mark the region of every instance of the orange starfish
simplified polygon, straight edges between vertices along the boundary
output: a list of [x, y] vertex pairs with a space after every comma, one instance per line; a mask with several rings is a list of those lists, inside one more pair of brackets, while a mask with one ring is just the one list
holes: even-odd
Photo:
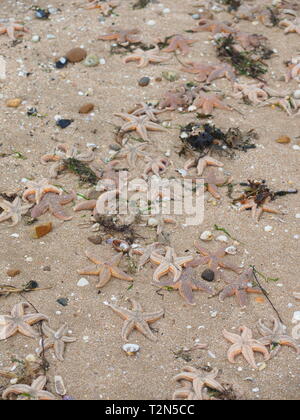
[[193, 32], [204, 32], [202, 31], [212, 32], [213, 37], [214, 36], [219, 33], [222, 33], [233, 34], [237, 31], [226, 24], [222, 22], [217, 21], [208, 19], [201, 19], [198, 23], [199, 27], [193, 28]]
[[[61, 220], [67, 221], [72, 219], [72, 216], [68, 216], [65, 212], [62, 206], [63, 206], [75, 200], [76, 198], [76, 193], [72, 192], [71, 194], [64, 194], [60, 195], [53, 193], [47, 193], [42, 197], [41, 201], [32, 208], [31, 213], [31, 218], [37, 218], [44, 214], [48, 211], [55, 217]], [[27, 198], [29, 199], [32, 197], [32, 201], [34, 196], [32, 196]]]
[[258, 222], [263, 213], [265, 212], [273, 214], [282, 214], [281, 212], [272, 208], [268, 206], [268, 203], [272, 200], [269, 196], [265, 201], [265, 203], [261, 204], [256, 203], [255, 199], [253, 198], [247, 199], [240, 208], [239, 210], [240, 212], [251, 209], [252, 213], [252, 218]]
[[10, 18], [5, 22], [0, 23], [0, 35], [3, 34], [7, 33], [8, 37], [12, 40], [17, 40], [15, 39], [23, 36], [23, 34], [19, 34], [15, 35], [15, 31], [24, 32], [29, 32], [29, 31], [24, 25], [21, 21], [15, 20], [14, 18]]
[[159, 176], [165, 172], [170, 163], [168, 159], [155, 157], [156, 158], [148, 157], [148, 156], [144, 159], [146, 160], [146, 164], [143, 175], [146, 179], [151, 172], [157, 176]]
[[61, 190], [54, 186], [50, 184], [49, 183], [47, 179], [41, 179], [43, 180], [37, 182], [33, 181], [27, 181], [26, 186], [26, 190], [23, 194], [22, 199], [23, 197], [23, 200], [32, 202], [35, 201], [37, 205], [38, 204], [39, 204], [43, 196], [48, 193], [62, 194], [62, 190]]
[[132, 54], [124, 58], [124, 63], [126, 64], [129, 62], [133, 61], [137, 61], [139, 62], [138, 67], [141, 68], [147, 67], [150, 63], [160, 63], [168, 61], [170, 57], [162, 55], [159, 55], [160, 49], [159, 51], [159, 47], [155, 47], [154, 49], [148, 50], [145, 51], [140, 48], [136, 49]]
[[224, 110], [230, 110], [230, 108], [222, 103], [222, 102], [218, 97], [217, 95], [209, 95], [203, 92], [200, 92], [198, 96], [196, 98], [193, 105], [198, 108], [200, 108], [205, 115], [209, 115], [213, 112], [214, 108], [216, 108]]
[[115, 40], [118, 44], [135, 43], [139, 43], [141, 40], [140, 31], [136, 29], [129, 29], [111, 28], [112, 32], [105, 35], [101, 35], [98, 39], [103, 40]]
[[208, 155], [202, 158], [200, 158], [197, 162], [197, 159], [191, 159], [187, 161], [184, 167], [184, 169], [188, 171], [190, 168], [197, 167], [197, 173], [200, 177], [201, 176], [206, 168], [206, 167], [210, 166], [219, 167], [223, 167], [224, 165], [223, 163], [215, 159]]
[[211, 73], [215, 70], [215, 66], [207, 64], [198, 63], [194, 62], [187, 62], [181, 69], [182, 71], [198, 75], [194, 79], [200, 82], [206, 82], [207, 79]]
[[170, 45], [161, 51], [165, 52], [169, 52], [168, 53], [177, 51], [178, 48], [181, 51], [183, 55], [187, 55], [188, 54], [190, 50], [189, 45], [191, 45], [196, 42], [198, 41], [196, 40], [188, 39], [181, 35], [175, 35], [170, 38], [169, 38], [167, 42]]
[[147, 115], [141, 116], [135, 116], [131, 114], [119, 113], [113, 114], [129, 122], [124, 124], [121, 128], [120, 132], [125, 132], [136, 131], [144, 141], [149, 141], [147, 130], [152, 131], [166, 131], [164, 128], [153, 122], [149, 119]]

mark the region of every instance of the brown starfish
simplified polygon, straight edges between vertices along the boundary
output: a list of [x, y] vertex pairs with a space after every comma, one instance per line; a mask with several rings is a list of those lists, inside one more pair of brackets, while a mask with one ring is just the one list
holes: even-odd
[[[68, 204], [76, 199], [76, 194], [77, 193], [73, 192], [69, 194], [64, 194], [60, 195], [50, 192], [44, 195], [39, 203], [34, 206], [31, 211], [31, 218], [37, 218], [44, 214], [48, 211], [55, 217], [61, 220], [67, 221], [72, 219], [72, 216], [68, 216], [65, 212], [62, 206]], [[32, 197], [32, 201], [34, 196], [32, 196], [27, 198], [29, 199]]]
[[131, 30], [116, 28], [111, 28], [112, 32], [105, 35], [100, 36], [99, 39], [102, 40], [113, 40], [117, 42], [118, 44], [135, 43], [139, 43], [141, 40], [140, 31], [136, 29], [131, 29]]
[[208, 191], [213, 197], [217, 199], [221, 199], [221, 196], [218, 191], [218, 186], [222, 186], [228, 183], [228, 178], [221, 176], [218, 177], [214, 171], [212, 170], [208, 170], [206, 176], [204, 176], [204, 182]]
[[22, 217], [22, 215], [26, 214], [28, 210], [32, 207], [32, 204], [23, 204], [21, 199], [17, 196], [13, 202], [7, 201], [3, 199], [0, 199], [0, 207], [4, 210], [0, 215], [0, 223], [6, 221], [10, 219], [12, 220], [12, 224], [9, 226], [12, 227], [16, 225], [21, 221]]
[[224, 78], [224, 76], [228, 80], [232, 82], [234, 82], [237, 80], [234, 69], [231, 65], [227, 64], [222, 64], [215, 66], [213, 71], [210, 74], [207, 79], [207, 83], [211, 83], [213, 81], [217, 79]]
[[198, 23], [199, 27], [193, 28], [192, 31], [195, 32], [212, 32], [213, 37], [214, 36], [219, 33], [222, 33], [233, 34], [237, 31], [226, 24], [222, 22], [217, 21], [208, 19], [200, 19]]
[[118, 268], [118, 266], [122, 258], [122, 254], [115, 255], [110, 261], [106, 261], [101, 257], [97, 257], [86, 251], [86, 255], [89, 260], [96, 264], [96, 267], [92, 268], [88, 268], [83, 270], [78, 270], [79, 275], [91, 275], [99, 277], [99, 282], [95, 285], [99, 289], [103, 287], [110, 281], [111, 277], [117, 278], [121, 280], [132, 282], [134, 279]]
[[219, 296], [220, 301], [223, 302], [225, 298], [235, 295], [240, 306], [245, 308], [247, 305], [247, 293], [253, 293], [262, 294], [261, 288], [253, 286], [253, 284], [255, 281], [254, 273], [252, 267], [241, 274], [238, 280], [232, 279], [234, 280], [229, 280], [225, 279], [226, 283], [229, 285], [225, 287]]
[[62, 325], [57, 331], [52, 330], [47, 324], [43, 322], [42, 327], [43, 333], [46, 339], [42, 338], [41, 345], [36, 351], [39, 356], [45, 351], [53, 347], [56, 358], [60, 361], [64, 361], [64, 355], [65, 343], [72, 343], [78, 340], [74, 337], [66, 336], [68, 328], [67, 324]]
[[265, 85], [263, 84], [265, 83], [253, 84], [249, 84], [235, 83], [234, 86], [234, 93], [235, 91], [234, 97], [238, 99], [246, 98], [250, 100], [250, 102], [251, 102], [256, 105], [264, 101], [268, 100], [268, 93], [264, 90], [263, 89]]
[[129, 62], [133, 61], [137, 61], [139, 62], [138, 67], [141, 68], [147, 67], [150, 63], [160, 63], [168, 61], [170, 57], [162, 55], [159, 55], [160, 49], [159, 51], [159, 47], [155, 47], [154, 49], [148, 50], [145, 51], [139, 48], [135, 50], [132, 54], [124, 58], [124, 63], [126, 64]]
[[[195, 395], [191, 398], [191, 395], [188, 395], [189, 399], [193, 399], [201, 400], [205, 399], [203, 394], [205, 386], [211, 389], [216, 390], [220, 392], [224, 392], [224, 388], [220, 383], [215, 380], [218, 375], [219, 371], [215, 367], [211, 372], [207, 373], [202, 372], [194, 367], [186, 366], [181, 373], [174, 377], [174, 381], [182, 383], [187, 381], [192, 383], [192, 388]], [[178, 398], [179, 394], [176, 391], [172, 399]], [[185, 385], [185, 390], [189, 389], [187, 385]]]
[[176, 52], [178, 48], [183, 54], [183, 55], [187, 55], [190, 51], [190, 49], [189, 45], [191, 45], [196, 42], [198, 41], [196, 40], [188, 39], [181, 35], [175, 35], [170, 38], [169, 38], [167, 42], [170, 45], [161, 51], [170, 53], [171, 52]]
[[211, 65], [193, 62], [187, 62], [181, 69], [182, 71], [194, 74], [196, 74], [195, 80], [196, 80], [200, 82], [206, 82], [207, 79], [211, 73], [215, 70], [215, 66]]
[[56, 400], [55, 396], [49, 392], [43, 390], [46, 384], [47, 380], [46, 376], [40, 376], [34, 380], [30, 386], [25, 384], [16, 384], [11, 386], [4, 390], [2, 394], [2, 399], [7, 400], [12, 395], [21, 395], [18, 399], [27, 400]]
[[151, 157], [149, 156], [145, 157], [146, 164], [143, 175], [146, 179], [151, 172], [157, 176], [159, 176], [165, 172], [170, 163], [168, 159], [166, 158]]
[[197, 162], [197, 159], [191, 159], [187, 161], [184, 167], [184, 169], [188, 171], [190, 168], [197, 167], [197, 175], [201, 176], [206, 168], [206, 167], [210, 166], [219, 167], [223, 167], [224, 165], [223, 163], [215, 159], [208, 155], [202, 158], [200, 158]]
[[168, 246], [166, 249], [166, 255], [164, 256], [154, 251], [151, 255], [150, 260], [155, 264], [159, 265], [155, 271], [153, 275], [153, 279], [155, 283], [159, 282], [161, 277], [166, 275], [170, 272], [172, 272], [174, 277], [173, 278], [173, 284], [178, 281], [182, 273], [182, 266], [190, 262], [194, 259], [191, 255], [187, 255], [183, 257], [177, 257], [176, 253], [174, 249]]
[[294, 21], [290, 21], [287, 19], [281, 21], [280, 24], [281, 27], [285, 27], [286, 28], [284, 31], [285, 34], [294, 33], [298, 33], [296, 34], [300, 35], [300, 18], [296, 18]]
[[11, 18], [6, 21], [8, 22], [1, 22], [0, 25], [0, 35], [3, 34], [7, 33], [8, 37], [12, 40], [16, 40], [16, 38], [19, 38], [23, 36], [23, 34], [17, 34], [16, 36], [15, 32], [26, 32], [28, 33], [29, 31], [24, 25], [22, 21], [15, 20], [14, 18]]
[[161, 246], [160, 242], [156, 242], [143, 247], [141, 247], [134, 249], [132, 247], [131, 254], [136, 254], [141, 256], [139, 260], [138, 266], [138, 270], [149, 262], [150, 262], [150, 258], [153, 251], [158, 251], [156, 252], [161, 253], [163, 252], [162, 248], [157, 248]]
[[237, 273], [240, 274], [242, 270], [235, 265], [223, 261], [226, 255], [226, 247], [221, 247], [215, 252], [211, 252], [201, 246], [199, 242], [195, 241], [194, 245], [201, 255], [201, 257], [195, 259], [195, 260], [188, 264], [188, 266], [196, 267], [200, 265], [208, 265], [209, 269], [214, 272], [216, 278], [218, 277], [219, 273], [218, 269], [221, 268], [228, 269]]
[[62, 191], [58, 188], [50, 184], [49, 183], [47, 179], [43, 179], [37, 182], [33, 181], [27, 181], [26, 185], [26, 189], [22, 196], [23, 200], [27, 201], [34, 202], [37, 204], [39, 204], [43, 196], [48, 193], [62, 194]]
[[233, 344], [228, 351], [227, 356], [230, 363], [235, 363], [235, 357], [240, 354], [242, 354], [246, 360], [254, 369], [258, 368], [255, 361], [254, 352], [259, 352], [263, 354], [266, 361], [270, 359], [270, 355], [266, 347], [257, 340], [253, 339], [252, 331], [248, 327], [244, 326], [239, 328], [241, 335], [234, 334], [227, 331], [223, 329], [223, 334], [225, 338]]
[[203, 280], [199, 279], [195, 271], [192, 267], [187, 267], [189, 268], [184, 269], [178, 281], [175, 284], [171, 279], [161, 280], [157, 283], [152, 284], [159, 287], [170, 287], [179, 290], [180, 295], [191, 305], [196, 305], [195, 298], [194, 300], [193, 290], [200, 290], [208, 293], [213, 296], [214, 290]]
[[147, 153], [144, 150], [146, 146], [145, 144], [140, 144], [136, 145], [126, 144], [126, 146], [117, 153], [117, 157], [122, 159], [126, 158], [127, 161], [130, 168], [136, 167], [137, 162], [137, 158], [148, 157]]
[[264, 212], [275, 214], [282, 214], [281, 212], [274, 209], [268, 206], [268, 203], [272, 200], [270, 199], [272, 198], [268, 197], [263, 204], [257, 204], [254, 198], [252, 198], [245, 200], [242, 206], [239, 210], [240, 212], [251, 209], [252, 213], [252, 218], [258, 222], [260, 218]]
[[164, 128], [153, 122], [149, 119], [147, 115], [141, 116], [135, 116], [131, 114], [120, 113], [116, 113], [115, 115], [127, 121], [121, 128], [121, 132], [125, 132], [136, 131], [144, 141], [149, 141], [147, 130], [152, 131], [166, 131]]
[[177, 110], [179, 108], [188, 106], [187, 98], [185, 96], [185, 92], [181, 91], [178, 91], [174, 89], [169, 91], [165, 93], [163, 98], [162, 100], [159, 104], [159, 109], [171, 111]]
[[43, 320], [48, 321], [48, 318], [44, 315], [40, 313], [25, 314], [25, 310], [31, 306], [27, 303], [22, 302], [22, 303], [17, 304], [12, 308], [11, 315], [0, 315], [0, 340], [4, 340], [14, 335], [18, 332], [26, 336], [31, 338], [35, 338], [39, 336], [39, 334], [35, 332], [31, 325], [35, 324]]
[[108, 305], [112, 310], [125, 320], [122, 330], [121, 336], [124, 341], [128, 341], [128, 337], [133, 330], [136, 329], [149, 339], [153, 341], [157, 341], [157, 337], [153, 334], [148, 324], [152, 323], [158, 320], [163, 317], [164, 313], [163, 309], [157, 312], [148, 313], [143, 311], [142, 307], [139, 302], [134, 299], [129, 299], [132, 305], [132, 311], [124, 308], [118, 307], [112, 304]]
[[268, 39], [267, 38], [261, 35], [255, 34], [250, 34], [245, 32], [239, 31], [241, 32], [237, 32], [234, 36], [235, 40], [238, 41], [241, 46], [246, 50], [257, 48], [262, 44], [262, 41], [266, 41]]
[[271, 321], [273, 325], [273, 328], [269, 328], [263, 321], [262, 319], [259, 319], [258, 324], [258, 329], [260, 333], [263, 337], [258, 340], [262, 345], [267, 346], [275, 347], [270, 353], [270, 357], [272, 358], [277, 355], [283, 345], [288, 346], [293, 348], [298, 355], [300, 353], [300, 349], [298, 343], [291, 337], [286, 334], [286, 327], [278, 320], [272, 316]]
[[204, 114], [207, 115], [211, 115], [215, 107], [216, 108], [224, 110], [230, 110], [229, 106], [224, 105], [217, 95], [210, 95], [203, 92], [200, 92], [196, 98], [193, 104], [195, 107], [201, 109]]

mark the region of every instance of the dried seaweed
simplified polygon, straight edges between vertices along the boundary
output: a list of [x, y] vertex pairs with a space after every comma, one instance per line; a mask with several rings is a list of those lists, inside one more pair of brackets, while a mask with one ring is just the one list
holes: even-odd
[[233, 11], [237, 11], [241, 5], [242, 4], [242, 0], [219, 0], [219, 4], [220, 3], [228, 6], [228, 10], [229, 12]]
[[154, 1], [152, 0], [139, 0], [133, 5], [133, 9], [142, 9], [146, 7], [148, 7], [146, 6]]
[[147, 51], [153, 49], [155, 46], [151, 44], [149, 45], [142, 42], [136, 42], [134, 43], [129, 43], [123, 44], [115, 43], [111, 45], [110, 50], [110, 54], [113, 55], [124, 55], [128, 53], [132, 53], [135, 49], [139, 48], [143, 50], [143, 51]]
[[79, 176], [80, 180], [84, 183], [88, 183], [92, 185], [96, 185], [98, 183], [99, 179], [99, 178], [92, 169], [80, 161], [74, 158], [69, 158], [64, 160], [64, 162], [66, 169], [73, 173], [74, 173]]
[[21, 288], [18, 288], [11, 285], [6, 285], [4, 284], [0, 285], [0, 297], [4, 295], [6, 297], [10, 295], [11, 294], [19, 294], [27, 292], [37, 291], [48, 290], [52, 288], [53, 287], [41, 288], [38, 287], [38, 283], [34, 281], [30, 281]]
[[95, 217], [96, 222], [103, 228], [105, 232], [109, 233], [113, 236], [117, 233], [123, 233], [124, 235], [124, 240], [130, 244], [134, 243], [135, 239], [139, 236], [135, 231], [133, 225], [138, 222], [138, 215], [132, 223], [126, 224], [121, 224], [116, 220], [114, 216], [108, 216], [97, 214]]

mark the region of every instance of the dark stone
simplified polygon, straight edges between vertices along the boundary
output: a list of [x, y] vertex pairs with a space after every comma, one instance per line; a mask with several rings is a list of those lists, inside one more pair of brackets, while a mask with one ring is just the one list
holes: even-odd
[[204, 270], [201, 276], [203, 280], [204, 279], [206, 281], [210, 282], [214, 281], [215, 275], [213, 271], [209, 269]]
[[61, 57], [55, 64], [55, 65], [57, 69], [61, 69], [65, 67], [68, 64], [69, 60], [65, 57]]
[[148, 77], [142, 77], [139, 81], [139, 86], [143, 87], [148, 86], [150, 82], [150, 78]]
[[35, 11], [35, 17], [38, 19], [44, 19], [44, 20], [48, 19], [50, 14], [49, 11], [42, 9], [41, 10], [40, 8]]
[[58, 303], [63, 306], [66, 307], [68, 305], [69, 301], [69, 299], [65, 298], [59, 298], [58, 300], [57, 298], [57, 303]]
[[64, 119], [59, 120], [57, 122], [57, 126], [58, 126], [63, 129], [67, 128], [70, 124], [71, 125], [74, 120]]

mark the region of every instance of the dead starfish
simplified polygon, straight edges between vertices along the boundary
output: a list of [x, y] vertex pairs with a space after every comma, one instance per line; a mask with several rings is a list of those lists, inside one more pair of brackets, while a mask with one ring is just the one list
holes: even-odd
[[291, 337], [286, 334], [286, 327], [278, 320], [274, 317], [271, 318], [273, 328], [269, 328], [263, 321], [262, 319], [259, 319], [258, 324], [258, 329], [260, 333], [263, 337], [258, 340], [262, 345], [267, 346], [275, 347], [270, 353], [270, 357], [272, 358], [276, 356], [280, 350], [283, 345], [288, 346], [293, 348], [298, 355], [300, 353], [300, 349], [298, 343]]
[[163, 98], [161, 102], [159, 104], [159, 109], [171, 111], [177, 110], [179, 108], [188, 106], [188, 103], [183, 91], [178, 91], [174, 89], [169, 91], [165, 93]]
[[166, 275], [170, 272], [174, 273], [173, 274], [173, 284], [178, 281], [182, 273], [182, 266], [190, 262], [194, 259], [191, 255], [187, 255], [183, 257], [177, 257], [176, 253], [174, 249], [168, 246], [166, 249], [166, 255], [164, 256], [154, 251], [151, 255], [150, 260], [155, 264], [159, 265], [153, 274], [153, 278], [154, 282], [158, 283], [161, 277]]
[[181, 68], [182, 71], [194, 74], [196, 74], [195, 80], [199, 81], [200, 82], [206, 82], [210, 74], [215, 70], [215, 66], [211, 65], [193, 62], [187, 62], [184, 67]]
[[47, 179], [41, 179], [43, 180], [37, 182], [33, 181], [27, 181], [26, 185], [26, 189], [22, 196], [23, 200], [27, 201], [34, 202], [37, 204], [39, 204], [43, 196], [48, 193], [62, 194], [62, 191], [56, 187], [50, 184], [49, 183]]
[[36, 351], [39, 356], [45, 351], [53, 347], [56, 358], [60, 361], [64, 361], [64, 355], [65, 343], [72, 343], [78, 340], [74, 337], [66, 336], [68, 328], [67, 324], [62, 325], [57, 331], [52, 330], [47, 324], [43, 322], [42, 329], [44, 334], [47, 338], [41, 340], [41, 345]]
[[218, 186], [222, 186], [228, 183], [228, 178], [221, 176], [218, 177], [214, 171], [212, 170], [208, 170], [206, 176], [204, 176], [204, 182], [208, 191], [213, 197], [217, 199], [221, 199], [221, 196], [218, 191]]
[[255, 34], [251, 34], [244, 32], [236, 32], [234, 36], [235, 40], [246, 50], [248, 50], [254, 48], [258, 48], [262, 43], [262, 41], [266, 41], [268, 39], [267, 38], [261, 35]]
[[200, 158], [197, 162], [197, 159], [191, 159], [187, 161], [184, 167], [184, 168], [187, 172], [190, 168], [197, 167], [197, 175], [201, 176], [206, 168], [206, 167], [210, 166], [219, 167], [223, 167], [224, 165], [223, 163], [215, 159], [208, 155], [202, 158]]
[[178, 48], [182, 53], [183, 55], [187, 55], [190, 51], [190, 49], [189, 45], [191, 45], [196, 42], [198, 41], [196, 40], [188, 39], [181, 35], [175, 35], [168, 39], [167, 44], [169, 44], [170, 45], [162, 50], [164, 52], [172, 53], [170, 52], [176, 52]]
[[[174, 381], [182, 383], [182, 381], [186, 382], [187, 381], [192, 383], [193, 391], [196, 395], [191, 399], [203, 400], [204, 396], [203, 392], [206, 386], [207, 387], [220, 392], [224, 392], [224, 388], [220, 383], [215, 380], [218, 375], [219, 371], [215, 368], [209, 373], [205, 373], [200, 371], [194, 367], [186, 366], [181, 373], [174, 377]], [[176, 391], [173, 397], [174, 400], [174, 396], [178, 398], [178, 394]]]
[[22, 302], [22, 303], [17, 304], [12, 308], [11, 315], [0, 315], [0, 340], [4, 340], [14, 335], [18, 332], [26, 336], [31, 338], [35, 338], [40, 335], [34, 331], [34, 329], [30, 326], [44, 320], [48, 321], [48, 318], [44, 315], [40, 313], [25, 314], [25, 310], [31, 306], [27, 303]]
[[148, 157], [147, 153], [144, 150], [146, 146], [145, 144], [140, 144], [136, 145], [126, 144], [127, 145], [116, 154], [118, 158], [122, 158], [120, 159], [126, 158], [127, 161], [130, 168], [136, 167], [137, 162], [137, 158]]
[[225, 287], [219, 296], [220, 301], [223, 302], [225, 298], [230, 297], [235, 295], [240, 306], [242, 307], [246, 307], [248, 302], [247, 293], [253, 293], [262, 294], [261, 288], [253, 286], [253, 283], [255, 283], [255, 279], [252, 267], [241, 274], [238, 280], [232, 279], [234, 280], [229, 280], [225, 279], [226, 283], [229, 285]]
[[29, 31], [24, 25], [21, 21], [16, 20], [13, 18], [11, 18], [6, 21], [8, 22], [1, 22], [0, 25], [0, 35], [3, 34], [7, 33], [8, 37], [12, 40], [16, 40], [16, 38], [19, 38], [23, 36], [23, 34], [19, 34], [15, 35], [15, 32], [29, 32]]
[[149, 156], [145, 157], [146, 165], [143, 173], [143, 177], [146, 179], [151, 172], [157, 176], [159, 176], [165, 172], [170, 163], [168, 159], [166, 158], [151, 157]]
[[[157, 224], [155, 225], [156, 229], [156, 234], [158, 239], [161, 239], [159, 238], [163, 233], [165, 223], [166, 224], [173, 224], [173, 225], [177, 224], [177, 223], [176, 219], [170, 217], [165, 215], [159, 214], [155, 214], [155, 217]], [[151, 218], [147, 221], [151, 220]]]
[[131, 332], [136, 329], [149, 339], [153, 341], [157, 341], [157, 337], [153, 334], [148, 324], [152, 323], [158, 320], [163, 317], [164, 313], [163, 309], [157, 312], [150, 313], [144, 312], [141, 305], [134, 299], [129, 299], [132, 305], [132, 311], [124, 308], [118, 307], [112, 304], [108, 305], [112, 310], [125, 320], [122, 330], [121, 336], [124, 341], [128, 341], [128, 338]]
[[141, 40], [140, 31], [136, 29], [127, 30], [127, 29], [111, 28], [112, 32], [105, 35], [100, 36], [99, 39], [102, 40], [113, 40], [120, 44], [135, 43], [139, 43]]
[[270, 196], [265, 201], [265, 203], [261, 204], [256, 203], [255, 199], [253, 198], [247, 199], [240, 208], [239, 210], [240, 212], [251, 209], [252, 214], [252, 218], [258, 222], [260, 218], [263, 214], [265, 212], [273, 214], [282, 214], [281, 212], [272, 208], [268, 206], [268, 204], [271, 200]]
[[181, 387], [179, 388], [173, 393], [172, 400], [186, 400], [188, 401], [197, 400], [197, 397], [194, 391], [193, 385], [191, 382], [182, 380], [181, 382], [180, 380]]
[[287, 97], [283, 98], [273, 98], [266, 101], [259, 105], [259, 107], [270, 106], [274, 109], [274, 108], [278, 107], [282, 109], [290, 116], [292, 116], [295, 109], [296, 110], [297, 109], [297, 105], [295, 101], [292, 97]]
[[2, 393], [2, 397], [5, 401], [12, 395], [21, 395], [20, 399], [25, 400], [23, 399], [30, 400], [56, 400], [55, 396], [49, 392], [43, 390], [46, 384], [47, 380], [46, 376], [40, 376], [32, 382], [31, 386], [24, 384], [16, 384], [9, 387]]
[[240, 354], [242, 354], [246, 360], [254, 369], [258, 369], [254, 356], [254, 352], [259, 352], [263, 354], [266, 361], [270, 359], [270, 355], [266, 347], [257, 340], [253, 339], [252, 331], [248, 327], [244, 326], [239, 328], [241, 335], [234, 334], [227, 331], [223, 329], [223, 334], [225, 338], [233, 344], [228, 351], [227, 356], [230, 363], [235, 363], [235, 357]]
[[238, 99], [246, 98], [250, 100], [250, 102], [251, 102], [256, 105], [261, 103], [261, 102], [265, 101], [269, 99], [268, 93], [263, 90], [264, 86], [264, 83], [254, 84], [249, 84], [235, 83], [234, 86], [234, 97]]
[[160, 242], [156, 242], [151, 244], [144, 247], [141, 247], [134, 249], [131, 250], [131, 254], [136, 254], [141, 256], [139, 260], [138, 266], [138, 270], [139, 270], [150, 261], [151, 254], [155, 251], [159, 253], [163, 253], [163, 248], [157, 248], [161, 246]]
[[286, 28], [284, 31], [285, 34], [294, 33], [298, 33], [296, 34], [300, 35], [300, 18], [296, 18], [294, 21], [290, 21], [287, 19], [281, 21], [279, 25]]
[[145, 51], [139, 48], [135, 50], [132, 54], [124, 58], [124, 63], [126, 64], [129, 62], [133, 61], [137, 61], [139, 62], [138, 66], [139, 68], [143, 68], [147, 67], [150, 63], [160, 63], [168, 61], [170, 58], [169, 56], [161, 55], [159, 55], [160, 49], [159, 51], [159, 47], [155, 47], [154, 49], [148, 50]]
[[17, 196], [14, 200], [13, 202], [7, 201], [3, 199], [0, 199], [0, 207], [4, 210], [0, 215], [0, 223], [6, 221], [10, 219], [12, 220], [12, 224], [9, 226], [12, 227], [16, 225], [21, 221], [22, 215], [26, 214], [28, 210], [32, 207], [32, 204], [23, 204], [21, 199]]
[[124, 132], [136, 131], [144, 141], [149, 141], [147, 130], [152, 131], [166, 131], [164, 128], [153, 122], [149, 119], [147, 115], [141, 116], [135, 116], [131, 114], [117, 113], [113, 114], [119, 117], [128, 122], [123, 125], [119, 131]]
[[189, 266], [196, 267], [200, 265], [208, 265], [209, 269], [214, 272], [216, 279], [219, 274], [219, 268], [227, 269], [235, 272], [240, 275], [241, 269], [235, 265], [223, 261], [226, 255], [226, 248], [228, 247], [223, 247], [219, 248], [216, 252], [209, 251], [201, 246], [199, 242], [195, 241], [194, 245], [201, 255], [201, 257], [197, 258], [187, 265]]
[[71, 146], [67, 144], [58, 144], [54, 149], [52, 153], [41, 156], [41, 163], [45, 165], [49, 162], [55, 162], [50, 166], [49, 176], [52, 178], [57, 178], [58, 172], [64, 170], [65, 166], [64, 160], [69, 159], [75, 159], [81, 162], [89, 163], [93, 161], [95, 157], [94, 153], [90, 148], [87, 152], [79, 153], [78, 150], [78, 145], [74, 144]]
[[214, 290], [203, 280], [201, 280], [192, 267], [187, 267], [189, 268], [184, 269], [178, 281], [175, 283], [170, 279], [165, 280], [161, 280], [157, 283], [152, 284], [159, 287], [170, 287], [179, 290], [180, 295], [191, 305], [196, 305], [195, 298], [194, 300], [193, 290], [200, 290], [208, 293], [213, 296]]
[[99, 289], [103, 287], [110, 281], [111, 277], [117, 278], [121, 280], [132, 282], [134, 279], [118, 268], [118, 266], [122, 258], [122, 254], [115, 255], [110, 261], [106, 261], [101, 257], [97, 257], [86, 251], [86, 255], [89, 260], [96, 264], [96, 267], [84, 269], [85, 270], [78, 270], [79, 275], [91, 275], [99, 277], [99, 282], [95, 285]]
[[101, 178], [98, 183], [96, 187], [96, 191], [106, 191], [118, 189], [120, 182], [120, 174], [119, 172], [115, 170], [115, 165], [116, 166], [120, 163], [118, 160], [114, 160], [107, 163], [107, 164], [104, 168], [104, 169], [99, 170], [100, 178]]
[[203, 92], [200, 92], [196, 98], [193, 104], [195, 107], [201, 109], [204, 114], [207, 115], [211, 115], [215, 107], [216, 108], [224, 110], [230, 110], [229, 106], [224, 105], [217, 95], [210, 95]]
[[198, 23], [198, 27], [192, 29], [193, 32], [211, 32], [214, 37], [216, 34], [223, 33], [233, 34], [237, 31], [226, 24], [222, 22], [217, 21], [208, 19], [200, 19]]
[[211, 83], [213, 81], [217, 79], [224, 78], [224, 77], [228, 80], [232, 82], [234, 82], [237, 80], [234, 69], [231, 65], [227, 64], [222, 64], [215, 66], [213, 71], [210, 74], [207, 79], [207, 83]]
[[[62, 206], [68, 204], [76, 199], [76, 194], [77, 193], [73, 192], [69, 194], [64, 194], [60, 195], [50, 192], [44, 195], [39, 203], [34, 206], [31, 211], [31, 218], [37, 218], [44, 214], [48, 211], [55, 217], [61, 220], [67, 221], [72, 219], [72, 216], [68, 216], [65, 212]], [[33, 196], [27, 198], [33, 200]]]
[[149, 119], [150, 120], [154, 122], [158, 121], [157, 117], [156, 119], [156, 114], [159, 114], [165, 111], [157, 109], [156, 108], [144, 102], [141, 102], [138, 106], [136, 110], [135, 110], [130, 114], [137, 116], [141, 116], [146, 115]]
[[286, 75], [286, 82], [288, 82], [293, 79], [298, 80], [299, 80], [300, 72], [300, 63], [296, 63], [298, 64], [292, 64], [289, 66], [289, 70], [287, 74]]

